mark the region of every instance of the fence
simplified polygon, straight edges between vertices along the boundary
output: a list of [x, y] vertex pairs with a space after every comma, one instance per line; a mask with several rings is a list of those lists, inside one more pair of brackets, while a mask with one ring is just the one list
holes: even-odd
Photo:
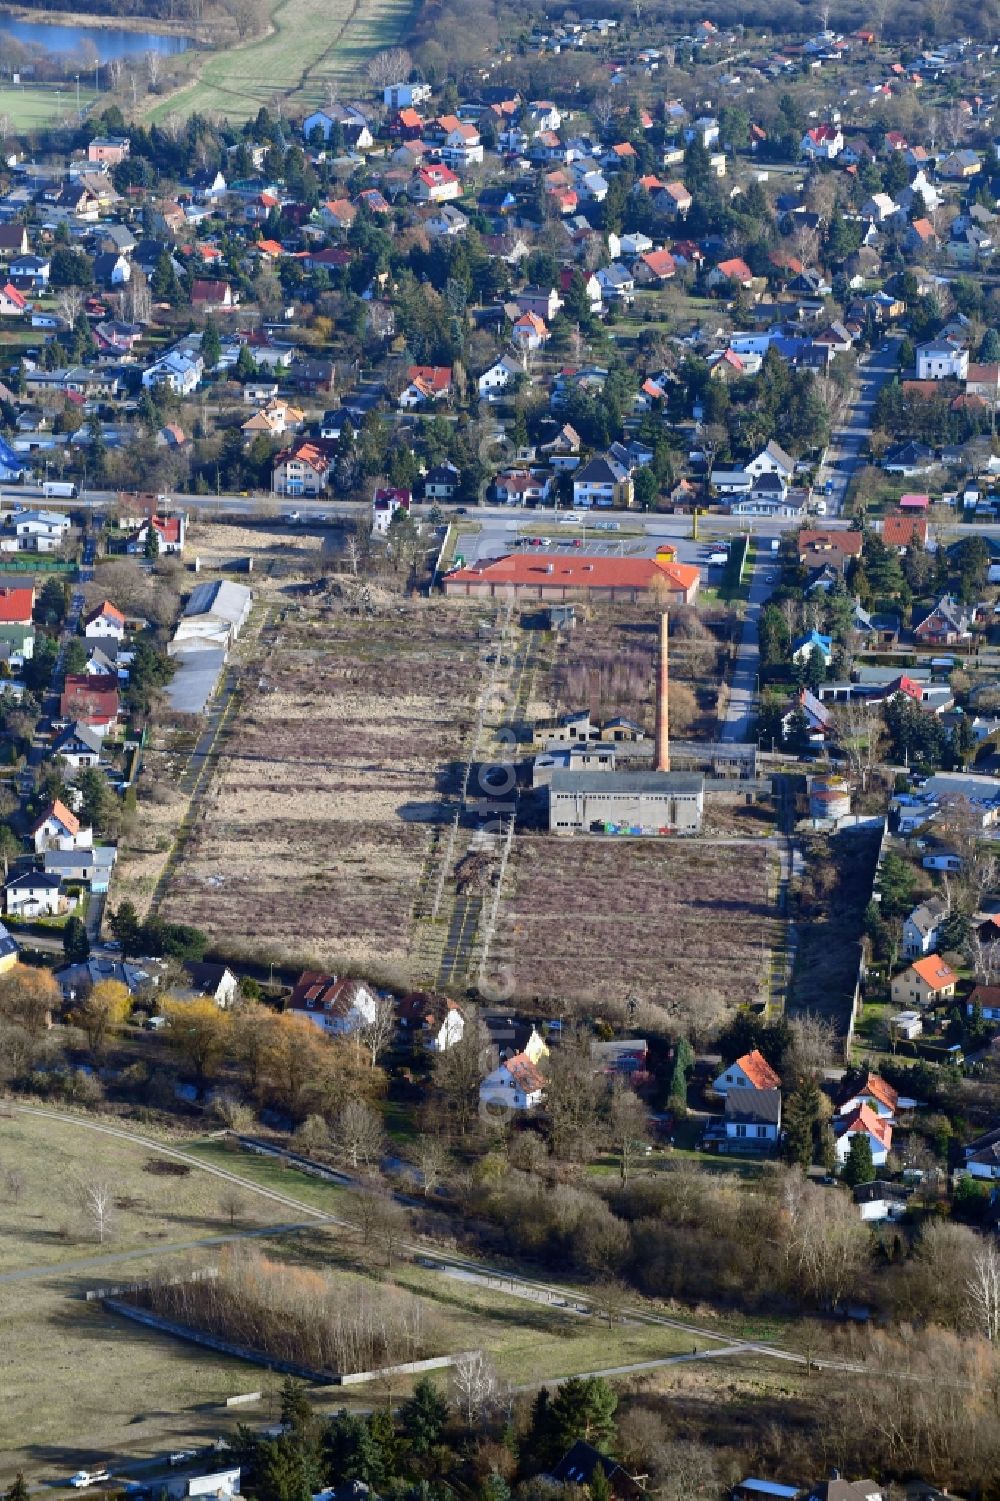
[[[106, 1300], [146, 1291], [153, 1285], [148, 1278], [140, 1282], [133, 1282], [85, 1290], [84, 1299], [89, 1302]], [[196, 1270], [176, 1277], [156, 1282], [156, 1286], [172, 1286], [190, 1282], [215, 1279], [218, 1274], [217, 1269], [212, 1267]]]
[[76, 575], [78, 570], [77, 562], [43, 557], [33, 554], [8, 558], [0, 559], [0, 573], [44, 573], [70, 575]]

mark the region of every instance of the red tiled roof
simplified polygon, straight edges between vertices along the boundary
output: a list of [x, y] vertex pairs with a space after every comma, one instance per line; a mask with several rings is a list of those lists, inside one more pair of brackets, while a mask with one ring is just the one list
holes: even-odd
[[125, 626], [125, 615], [108, 600], [105, 600], [86, 617], [86, 623], [105, 617], [115, 621], [121, 625]]
[[83, 721], [88, 724], [102, 723], [114, 720], [119, 710], [118, 679], [109, 675], [67, 674], [60, 702], [60, 717]]
[[851, 1090], [850, 1098], [869, 1096], [873, 1097], [888, 1109], [895, 1113], [898, 1107], [898, 1092], [876, 1073], [868, 1072], [857, 1088]]
[[780, 1078], [756, 1048], [736, 1060], [735, 1066], [741, 1069], [755, 1089], [773, 1089], [780, 1088], [781, 1082]]
[[452, 367], [441, 367], [414, 365], [407, 368], [407, 380], [411, 382], [418, 382], [435, 394], [447, 391], [451, 387], [453, 375]]
[[934, 954], [913, 962], [912, 969], [930, 988], [937, 990], [957, 983], [958, 976], [939, 955]]
[[56, 799], [46, 809], [31, 827], [31, 834], [35, 833], [51, 818], [55, 818], [70, 834], [75, 835], [79, 832], [81, 826], [79, 820], [66, 806], [61, 800]]
[[351, 977], [339, 977], [321, 972], [304, 971], [294, 987], [288, 1001], [288, 1009], [299, 1011], [320, 1011], [327, 1015], [344, 1017], [348, 1015], [360, 983]]
[[686, 593], [700, 576], [698, 568], [661, 559], [598, 557], [550, 552], [543, 557], [526, 554], [509, 554], [499, 558], [481, 560], [448, 575], [449, 580], [468, 581], [491, 579], [516, 586], [541, 585], [574, 588], [619, 588], [652, 589], [665, 579], [677, 589]]
[[882, 539], [887, 545], [907, 547], [916, 543], [921, 545], [926, 542], [928, 527], [927, 517], [918, 516], [890, 515], [884, 518], [882, 525]]
[[863, 1131], [872, 1136], [888, 1150], [892, 1140], [892, 1126], [890, 1122], [881, 1118], [866, 1104], [862, 1104], [847, 1116], [841, 1129], [841, 1134], [848, 1135]]
[[22, 624], [27, 625], [31, 623], [34, 600], [34, 587], [0, 587], [0, 624]]
[[537, 1067], [525, 1053], [519, 1053], [507, 1059], [505, 1065], [515, 1082], [525, 1093], [529, 1093], [543, 1090], [545, 1085], [545, 1079]]

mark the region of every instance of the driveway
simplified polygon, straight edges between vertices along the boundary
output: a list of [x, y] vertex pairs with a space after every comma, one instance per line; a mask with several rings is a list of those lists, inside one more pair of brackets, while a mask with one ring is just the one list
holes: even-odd
[[[747, 743], [755, 716], [760, 664], [759, 658], [758, 629], [761, 611], [773, 588], [765, 579], [776, 563], [771, 554], [758, 550], [753, 556], [749, 595], [740, 642], [730, 678], [730, 689], [725, 720], [721, 728], [720, 738], [723, 742]], [[770, 538], [757, 538], [761, 546], [769, 546]]]

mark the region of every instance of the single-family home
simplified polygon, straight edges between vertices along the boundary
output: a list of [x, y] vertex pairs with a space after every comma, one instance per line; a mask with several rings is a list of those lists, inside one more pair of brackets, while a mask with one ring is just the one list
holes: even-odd
[[83, 623], [83, 634], [86, 639], [92, 640], [109, 638], [119, 642], [123, 640], [125, 635], [125, 615], [108, 600], [104, 601], [86, 616]]
[[541, 1105], [544, 1096], [545, 1080], [537, 1065], [523, 1052], [512, 1056], [502, 1062], [486, 1076], [480, 1084], [479, 1097], [481, 1106], [498, 1106], [512, 1110], [529, 1111]]
[[633, 503], [633, 484], [631, 476], [622, 464], [609, 456], [597, 456], [573, 471], [573, 507], [586, 509], [597, 508], [628, 507]]
[[91, 827], [83, 827], [78, 817], [60, 800], [56, 798], [31, 826], [29, 832], [36, 854], [42, 854], [49, 849], [70, 850], [91, 848], [93, 844], [93, 831]]
[[67, 910], [68, 902], [62, 891], [62, 881], [58, 875], [38, 870], [30, 870], [17, 875], [7, 882], [4, 889], [4, 905], [7, 914], [27, 920], [59, 915]]
[[17, 544], [17, 550], [47, 553], [56, 551], [71, 527], [70, 517], [61, 513], [43, 510], [18, 511], [11, 520], [10, 527]]
[[305, 439], [275, 455], [272, 465], [272, 489], [276, 494], [291, 497], [320, 495], [328, 483], [333, 463], [332, 455], [323, 443]]
[[393, 518], [400, 512], [409, 514], [412, 503], [412, 492], [408, 489], [393, 487], [380, 487], [375, 490], [373, 501], [372, 530], [374, 534], [383, 536], [388, 534]]
[[877, 1074], [866, 1070], [860, 1077], [856, 1074], [848, 1075], [843, 1082], [836, 1097], [835, 1112], [838, 1116], [849, 1116], [862, 1105], [866, 1106], [882, 1119], [895, 1120], [899, 1106], [899, 1097], [897, 1091]]
[[328, 1034], [340, 1036], [352, 1034], [373, 1022], [377, 1013], [378, 1002], [374, 993], [365, 982], [351, 977], [340, 977], [320, 972], [305, 971], [294, 986], [286, 1006], [287, 1011], [297, 1016], [305, 1017]]
[[918, 380], [966, 379], [969, 365], [969, 350], [951, 339], [939, 338], [916, 346], [916, 376]]
[[461, 1010], [452, 999], [422, 992], [416, 992], [402, 997], [397, 1004], [397, 1015], [400, 1027], [412, 1036], [414, 1040], [433, 1052], [444, 1052], [458, 1043], [464, 1034], [465, 1019]]
[[60, 701], [60, 718], [76, 723], [82, 723], [102, 734], [113, 728], [117, 722], [119, 710], [119, 684], [117, 676], [98, 677], [85, 672], [80, 674], [66, 674]]
[[994, 1128], [978, 1137], [964, 1146], [964, 1170], [974, 1179], [992, 1181], [1000, 1178], [1000, 1128]]
[[106, 845], [72, 850], [49, 849], [44, 852], [43, 867], [47, 873], [59, 876], [65, 886], [76, 884], [86, 886], [95, 894], [108, 893], [117, 853], [116, 846]]
[[0, 974], [12, 969], [19, 959], [19, 949], [17, 944], [6, 927], [0, 922]]
[[920, 958], [929, 954], [937, 948], [942, 924], [949, 911], [947, 903], [939, 896], [933, 895], [921, 903], [903, 920], [902, 956], [908, 959]]
[[505, 354], [493, 363], [477, 380], [477, 387], [480, 398], [489, 401], [498, 399], [499, 394], [506, 389], [523, 374], [523, 368], [520, 360], [509, 354]]
[[953, 998], [958, 979], [957, 973], [937, 954], [931, 954], [915, 961], [891, 981], [892, 1004], [902, 1007], [913, 1006], [925, 1006]]
[[190, 985], [190, 993], [195, 996], [206, 996], [214, 1001], [220, 1009], [226, 1009], [237, 999], [239, 992], [239, 980], [227, 964], [186, 960], [183, 966]]
[[77, 769], [97, 766], [100, 762], [102, 746], [101, 737], [88, 725], [78, 721], [55, 737], [52, 746], [52, 757], [61, 759], [67, 766]]
[[734, 1060], [713, 1082], [713, 1087], [718, 1094], [725, 1096], [732, 1087], [744, 1090], [775, 1090], [780, 1088], [781, 1079], [758, 1049], [754, 1049]]
[[781, 1130], [781, 1093], [779, 1088], [760, 1089], [731, 1086], [726, 1090], [724, 1120], [726, 1141], [738, 1149], [763, 1150], [775, 1145], [779, 1141]]
[[880, 1117], [869, 1105], [862, 1103], [848, 1114], [837, 1117], [834, 1122], [835, 1150], [838, 1162], [842, 1165], [847, 1161], [853, 1136], [860, 1134], [867, 1136], [870, 1144], [873, 1165], [879, 1167], [884, 1165], [891, 1149], [893, 1129], [891, 1121]]
[[415, 169], [410, 186], [410, 196], [417, 202], [443, 203], [461, 197], [462, 188], [460, 180], [450, 167], [442, 163], [429, 163]]
[[804, 663], [814, 655], [819, 655], [825, 667], [830, 667], [833, 655], [833, 643], [832, 638], [819, 632], [815, 629], [795, 639], [792, 645], [792, 660], [796, 663]]

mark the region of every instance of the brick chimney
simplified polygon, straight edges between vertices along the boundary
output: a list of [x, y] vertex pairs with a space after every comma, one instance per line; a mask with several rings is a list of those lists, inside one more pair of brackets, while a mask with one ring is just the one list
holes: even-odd
[[668, 611], [661, 613], [657, 669], [655, 745], [655, 770], [659, 772], [670, 772], [668, 687], [669, 683], [668, 626]]

